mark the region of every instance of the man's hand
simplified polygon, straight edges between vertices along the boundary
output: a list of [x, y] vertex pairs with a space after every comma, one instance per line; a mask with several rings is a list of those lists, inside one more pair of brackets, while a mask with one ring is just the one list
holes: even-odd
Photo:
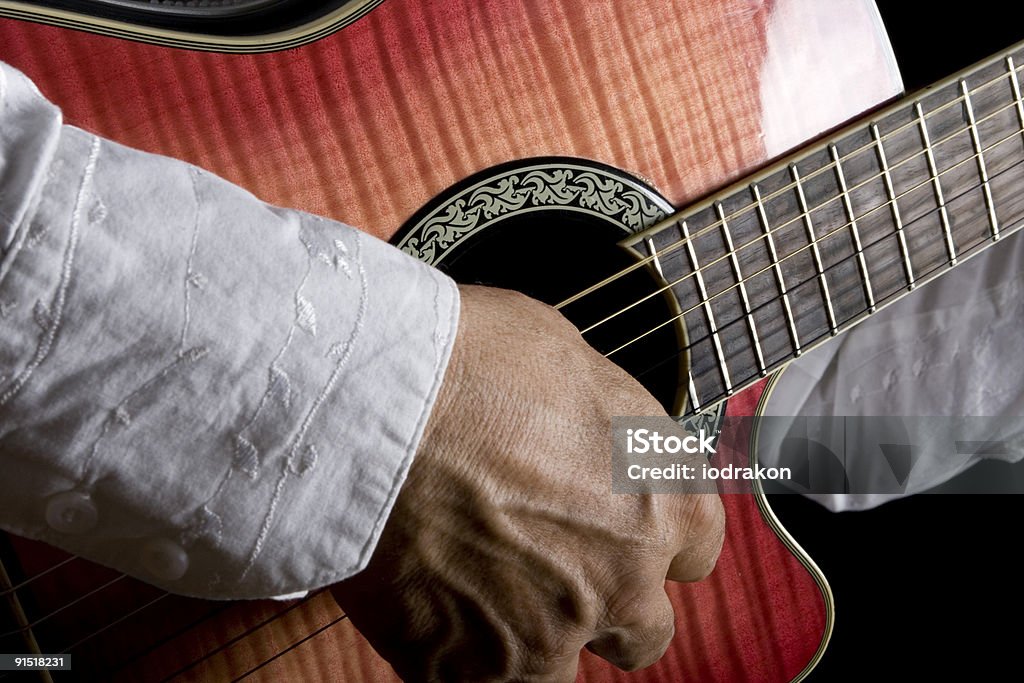
[[415, 460], [367, 569], [332, 589], [336, 599], [367, 638], [407, 681], [574, 680], [580, 649], [586, 647], [624, 669], [636, 669], [660, 658], [674, 633], [674, 615], [663, 586], [666, 578], [690, 582], [705, 577], [713, 567], [723, 540], [724, 514], [714, 491], [694, 481], [694, 495], [624, 495], [611, 493], [611, 416], [616, 415], [665, 415], [661, 407], [639, 384], [584, 343], [577, 331], [553, 309], [509, 291], [463, 286], [461, 323], [447, 374]]

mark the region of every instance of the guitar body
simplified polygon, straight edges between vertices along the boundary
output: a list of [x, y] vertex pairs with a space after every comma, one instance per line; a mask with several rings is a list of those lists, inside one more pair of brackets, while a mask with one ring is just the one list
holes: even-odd
[[[241, 185], [268, 202], [323, 214], [388, 239], [435, 196], [469, 177], [509, 161], [543, 157], [595, 160], [658, 192], [665, 207], [684, 205], [741, 176], [793, 146], [897, 94], [900, 85], [870, 3], [803, 0], [740, 0], [625, 3], [599, 0], [536, 3], [508, 0], [389, 0], [344, 30], [297, 49], [258, 55], [231, 55], [179, 50], [7, 19], [0, 20], [0, 58], [25, 72], [62, 108], [67, 122], [133, 147], [184, 159]], [[5, 597], [26, 624], [76, 599], [76, 603], [32, 629], [40, 651], [57, 653], [71, 644], [76, 678], [231, 680], [254, 669], [253, 680], [392, 680], [391, 668], [376, 656], [324, 592], [303, 602], [221, 605], [166, 596], [126, 578], [104, 588], [117, 575], [75, 559]], [[677, 612], [677, 636], [666, 657], [654, 667], [627, 676], [585, 652], [581, 680], [722, 681], [792, 681], [806, 674], [824, 649], [831, 629], [833, 604], [824, 578], [780, 526], [761, 495], [726, 495], [727, 540], [714, 575], [699, 584], [668, 586]], [[10, 539], [10, 583], [24, 582], [62, 559], [58, 552], [20, 539]], [[550, 246], [552, 221], [520, 221], [520, 251], [562, 252]], [[729, 414], [755, 415], [763, 383], [731, 399]], [[719, 451], [744, 458], [749, 434], [723, 434]], [[793, 78], [828, 85], [815, 101], [797, 98]], [[494, 282], [530, 290], [544, 273], [522, 267], [519, 282]], [[485, 280], [490, 266], [477, 262], [472, 277]], [[614, 233], [593, 233], [614, 252]], [[0, 651], [18, 651], [6, 639]], [[85, 637], [113, 622], [100, 636]]]

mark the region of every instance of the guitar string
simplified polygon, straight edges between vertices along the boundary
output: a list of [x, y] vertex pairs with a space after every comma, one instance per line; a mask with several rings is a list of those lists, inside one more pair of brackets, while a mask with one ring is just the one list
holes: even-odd
[[310, 601], [327, 590], [326, 588], [321, 588], [294, 602], [283, 609], [262, 620], [236, 636], [222, 643], [215, 648], [194, 659], [171, 673], [160, 679], [160, 683], [165, 683], [173, 679], [232, 646], [273, 622], [282, 618], [289, 613]]
[[19, 590], [38, 580], [40, 580], [50, 573], [57, 570], [67, 564], [76, 560], [81, 559], [77, 556], [71, 555], [66, 558], [47, 568], [34, 575], [30, 578], [20, 582], [0, 592], [0, 599], [16, 593]]
[[69, 645], [65, 646], [60, 650], [59, 654], [71, 654], [73, 650], [79, 647], [86, 642], [107, 631], [128, 619], [142, 612], [172, 595], [168, 593], [162, 593], [151, 600], [128, 612], [92, 632]]
[[[657, 330], [697, 310], [718, 297], [752, 281], [759, 276], [775, 268], [776, 264], [781, 264], [791, 258], [814, 248], [814, 246], [839, 233], [844, 232], [855, 223], [882, 209], [889, 208], [912, 193], [934, 182], [930, 177], [906, 191], [860, 215], [817, 237], [790, 254], [773, 261], [771, 264], [743, 277], [733, 284], [718, 292], [705, 298], [701, 297], [698, 303], [644, 333], [632, 340], [607, 353], [606, 357], [618, 352]], [[719, 257], [635, 302], [608, 316], [603, 320], [580, 331], [581, 334], [587, 334], [608, 321], [641, 303], [680, 284], [687, 279], [722, 261], [724, 257]], [[968, 188], [944, 203], [947, 205], [971, 192], [983, 187], [987, 183], [981, 182]], [[980, 155], [976, 154], [959, 162], [945, 171], [938, 174], [939, 179], [944, 174], [952, 171], [965, 164], [977, 159]], [[1022, 132], [1014, 132], [982, 151], [988, 151], [1019, 136]], [[1016, 163], [989, 177], [988, 182], [1019, 165], [1021, 161]], [[880, 240], [876, 240], [844, 260], [855, 257]], [[900, 229], [885, 234], [881, 239], [885, 239], [895, 236]], [[905, 232], [907, 227], [920, 219], [916, 219], [901, 228]], [[806, 214], [802, 213], [794, 220], [802, 220]], [[939, 210], [938, 207], [920, 216], [928, 215], [933, 211]], [[726, 257], [739, 251], [738, 249], [727, 253]], [[744, 244], [748, 246], [758, 240]], [[816, 272], [812, 280], [818, 276]]]
[[344, 613], [330, 622], [322, 626], [298, 641], [252, 668], [241, 675], [233, 679], [231, 683], [236, 683], [255, 673], [260, 669], [264, 667], [288, 653], [296, 649], [303, 644], [344, 620], [348, 618]]
[[[322, 587], [265, 618], [236, 636], [224, 642], [161, 679], [161, 681], [168, 681], [182, 674], [208, 659], [240, 642], [262, 628], [282, 618], [292, 611], [307, 603], [325, 591]], [[112, 674], [124, 668], [165, 644], [195, 628], [229, 608], [230, 603], [225, 603], [223, 607], [212, 610], [190, 624], [152, 643], [108, 673]], [[90, 640], [129, 618], [174, 595], [164, 592], [148, 602], [84, 636], [62, 650], [61, 654], [70, 654]], [[333, 625], [344, 619], [347, 615], [342, 615], [329, 624], [308, 635], [299, 641], [262, 662], [241, 677], [244, 678]], [[112, 583], [127, 577], [123, 575], [86, 594], [24, 628], [33, 628], [57, 612], [98, 592]], [[0, 635], [4, 637], [21, 632], [17, 630]]]
[[176, 630], [168, 633], [131, 655], [125, 660], [116, 664], [109, 672], [111, 679], [117, 674], [165, 645], [173, 640], [177, 639], [194, 630], [204, 623], [219, 616], [232, 607], [232, 602], [217, 602], [210, 610], [191, 622], [180, 627]]
[[[871, 142], [833, 160], [793, 182], [787, 184], [765, 196], [761, 200], [714, 221], [689, 237], [669, 245], [662, 251], [640, 259], [629, 266], [558, 303], [553, 308], [560, 309], [653, 262], [658, 258], [682, 248], [687, 244], [735, 219], [755, 212], [774, 198], [796, 189], [821, 174], [834, 170], [857, 155], [874, 150], [909, 128], [919, 126], [921, 120], [925, 121], [949, 107], [966, 101], [967, 97], [973, 95], [1005, 78], [1016, 78], [1020, 70], [1024, 69], [1023, 65], [991, 79], [973, 89], [968, 89], [966, 96], [962, 94], [923, 116], [900, 126]], [[648, 229], [654, 234], [676, 227], [682, 222], [681, 216], [687, 213], [685, 209], [675, 213]], [[1001, 107], [975, 123], [982, 123], [994, 116], [1024, 104], [1015, 98], [1014, 102]], [[970, 131], [971, 126], [964, 127], [932, 145], [933, 149], [957, 135]], [[924, 149], [890, 167], [891, 170], [924, 154]], [[811, 213], [843, 195], [839, 195], [809, 209]], [[884, 172], [866, 179], [865, 183], [884, 178]], [[890, 114], [906, 113], [903, 108]], [[1018, 134], [1024, 134], [1023, 124]], [[859, 129], [848, 134], [863, 132]]]
[[51, 618], [88, 598], [105, 590], [109, 587], [116, 584], [122, 580], [128, 577], [124, 574], [120, 574], [114, 578], [78, 596], [66, 603], [48, 613], [25, 625], [10, 631], [0, 634], [0, 637], [7, 637], [28, 631], [44, 623]]
[[[319, 589], [292, 603], [283, 609], [271, 615], [239, 635], [193, 661], [168, 677], [168, 679], [178, 675], [243, 639], [260, 628], [280, 619], [287, 613], [308, 602], [327, 589]], [[62, 650], [62, 654], [69, 654], [92, 639], [131, 617], [136, 615], [169, 597], [176, 597], [169, 593], [163, 592], [158, 596], [85, 635]], [[121, 664], [122, 668], [173, 639], [199, 626], [227, 608], [226, 603], [224, 608], [213, 610], [183, 628], [153, 643]], [[34, 628], [59, 612], [99, 592], [121, 579], [130, 578], [122, 574], [99, 587], [94, 589], [31, 623], [23, 628], [0, 635], [4, 637], [17, 634], [24, 630]]]
[[[308, 602], [327, 589], [318, 589], [265, 618], [236, 636], [188, 663], [162, 680], [170, 680], [242, 640], [261, 628], [282, 618], [288, 613]], [[151, 607], [168, 597], [174, 597], [169, 593], [163, 592], [155, 598], [82, 637], [63, 650], [62, 654], [69, 654], [90, 640], [129, 618]], [[151, 644], [120, 665], [121, 669], [160, 647], [167, 642], [184, 634], [212, 618], [227, 608], [226, 603], [223, 608], [212, 610], [190, 624]], [[16, 635], [24, 630], [35, 628], [58, 613], [100, 592], [111, 585], [127, 577], [124, 573], [80, 596], [20, 629], [0, 634], [0, 638]], [[283, 650], [254, 668], [247, 675], [287, 652]], [[48, 573], [73, 560], [82, 558], [71, 557], [48, 569]], [[317, 633], [308, 636], [298, 643], [294, 647]], [[336, 624], [341, 619], [335, 619], [332, 624]]]
[[[806, 213], [802, 211], [794, 217], [763, 232], [753, 239], [725, 252], [712, 260], [704, 263], [697, 269], [664, 286], [581, 330], [585, 334], [649, 299], [662, 293], [689, 278], [695, 276], [740, 252], [773, 236], [809, 215], [836, 201], [843, 200], [857, 190], [884, 177], [884, 173], [872, 176], [857, 184], [849, 187], [843, 192], [808, 209]], [[725, 221], [719, 220], [684, 239], [644, 259], [653, 261], [666, 255], [689, 243], [695, 243], [697, 239], [712, 229], [724, 226], [729, 220], [728, 215]], [[982, 153], [990, 152], [998, 146], [1019, 136], [1024, 136], [1024, 126], [991, 145], [982, 149]], [[891, 206], [892, 199], [857, 216], [840, 228], [844, 229], [878, 210]], [[934, 178], [930, 177], [893, 198], [898, 200], [934, 182]], [[906, 163], [918, 159], [927, 153], [927, 150], [922, 150], [893, 165], [888, 166], [889, 173]], [[976, 153], [938, 173], [939, 177], [971, 161], [976, 161], [981, 155]], [[977, 125], [1012, 108], [1016, 107], [1015, 103], [1000, 108], [984, 118], [976, 120]], [[943, 138], [932, 145], [933, 149], [957, 136], [970, 131], [969, 127]], [[805, 186], [810, 176], [803, 176], [800, 184]], [[608, 277], [608, 281], [614, 281], [619, 274]], [[762, 198], [760, 204], [764, 204], [770, 199]], [[566, 304], [563, 302], [554, 307], [559, 308]], [[737, 211], [732, 216], [740, 215], [743, 211]], [[814, 240], [809, 246], [821, 240]]]
[[[691, 342], [636, 374], [637, 379], [667, 363], [674, 360], [694, 347], [711, 339], [714, 334], [708, 334]], [[836, 325], [842, 332], [853, 321], [871, 314], [873, 308], [866, 306]], [[934, 276], [940, 271], [952, 267], [948, 260], [937, 264], [928, 271], [918, 273], [920, 281], [924, 281]], [[981, 245], [991, 243], [991, 234], [986, 236], [970, 244], [959, 253], [961, 257], [972, 255]], [[876, 309], [906, 291], [906, 284], [874, 302]], [[803, 348], [811, 348], [823, 340], [833, 336], [830, 327], [817, 336], [809, 340]], [[743, 325], [746, 320], [745, 316], [730, 321], [717, 329], [718, 333], [734, 325]], [[817, 280], [820, 274], [816, 273], [792, 286], [792, 291]], [[704, 409], [731, 395], [727, 392], [701, 403]], [[856, 258], [857, 252], [838, 261], [823, 271], [829, 272], [850, 260]], [[909, 227], [921, 220], [938, 212], [939, 208], [935, 207], [905, 226]], [[762, 375], [758, 372], [733, 384], [744, 385], [749, 381], [755, 380]], [[758, 311], [771, 304], [776, 303], [778, 299], [772, 299], [752, 309], [752, 312]], [[893, 235], [886, 235], [868, 244], [865, 249], [880, 243]], [[1023, 164], [1023, 160], [1005, 170], [1008, 171]], [[1003, 234], [1009, 235], [1018, 230], [1021, 225]], [[980, 184], [964, 192], [974, 191], [983, 186]], [[780, 363], [774, 362], [772, 368]], [[960, 198], [962, 194], [953, 199]]]
[[[972, 89], [966, 89], [967, 95], [961, 95], [943, 104], [921, 117], [902, 125], [873, 141], [839, 157], [805, 176], [800, 180], [786, 185], [762, 198], [760, 203], [764, 204], [785, 192], [791, 191], [819, 175], [833, 170], [844, 162], [855, 156], [870, 150], [910, 128], [919, 126], [921, 120], [926, 121], [952, 106], [966, 102], [966, 98], [1006, 79], [1014, 79], [1018, 75], [1023, 65], [1001, 74]], [[729, 221], [757, 210], [757, 203], [743, 208], [712, 223], [686, 239], [671, 245], [662, 252], [653, 254], [614, 275], [611, 279], [617, 279], [667, 253], [679, 249], [716, 228], [720, 228]], [[657, 291], [587, 328], [582, 333], [590, 331], [645, 300], [662, 292], [690, 277], [751, 245], [761, 241], [767, 235], [763, 235], [742, 245]], [[799, 250], [779, 260], [783, 261], [810, 248], [819, 242], [849, 227], [854, 222], [863, 218], [873, 212], [891, 205], [897, 200], [932, 182], [931, 178], [894, 198], [815, 240]], [[72, 556], [11, 587], [4, 590], [0, 595], [5, 596], [26, 588], [55, 570], [76, 559]], [[32, 628], [63, 610], [100, 591], [127, 576], [123, 574], [104, 585], [78, 597], [25, 627]], [[74, 648], [143, 609], [158, 602], [170, 594], [163, 594], [141, 607], [127, 614], [71, 645], [68, 649]], [[637, 342], [654, 331], [670, 324], [689, 313], [703, 306], [702, 302], [639, 336], [607, 354], [609, 356]], [[709, 297], [707, 302], [737, 287], [741, 284], [774, 267], [774, 265], [765, 268], [750, 276], [745, 277], [735, 284]], [[1020, 104], [1016, 99], [1012, 104], [1004, 106], [977, 120], [974, 125], [980, 124]], [[610, 283], [603, 282], [557, 305], [556, 308], [560, 308]], [[955, 137], [970, 130], [969, 125], [932, 144], [933, 149]], [[1023, 131], [1016, 131], [994, 144], [981, 150], [982, 153], [990, 151], [999, 145], [1024, 133]], [[964, 164], [979, 158], [981, 154], [975, 154], [940, 173], [939, 177]], [[803, 218], [805, 214], [801, 212], [799, 216], [769, 230], [769, 235]], [[890, 167], [890, 171], [926, 153], [927, 150], [922, 150]], [[848, 189], [846, 194], [884, 176], [883, 172]], [[702, 341], [709, 339], [710, 335], [687, 345], [668, 358], [674, 358]], [[842, 197], [842, 195], [829, 199], [808, 210], [809, 214]], [[795, 287], [799, 287], [818, 278], [817, 273]], [[680, 212], [664, 222], [679, 223], [675, 216], [679, 216], [684, 212]], [[727, 323], [725, 327], [742, 322], [741, 318]], [[4, 637], [20, 632], [20, 629], [0, 635]], [[967, 192], [982, 187], [984, 183], [971, 187]], [[841, 262], [854, 258], [855, 254], [845, 258]], [[872, 245], [868, 245], [861, 248], [862, 252]], [[874, 243], [892, 236], [887, 235]], [[241, 677], [250, 675], [251, 671]], [[640, 374], [650, 372], [646, 370]], [[658, 364], [663, 364], [667, 359]]]
[[[199, 657], [168, 676], [164, 680], [173, 678], [242, 640], [257, 630], [283, 617], [289, 612], [310, 601], [326, 589], [319, 589], [264, 619], [237, 636]], [[72, 652], [90, 640], [129, 618], [145, 610], [166, 598], [173, 596], [169, 593], [164, 592], [153, 599], [84, 636], [63, 650], [64, 655]], [[121, 664], [121, 669], [168, 642], [199, 626], [227, 608], [226, 604], [225, 607], [211, 611], [185, 627], [153, 643]], [[15, 635], [23, 630], [34, 628], [59, 612], [99, 592], [127, 576], [122, 574], [117, 577], [77, 598], [23, 628], [0, 635], [0, 637]]]

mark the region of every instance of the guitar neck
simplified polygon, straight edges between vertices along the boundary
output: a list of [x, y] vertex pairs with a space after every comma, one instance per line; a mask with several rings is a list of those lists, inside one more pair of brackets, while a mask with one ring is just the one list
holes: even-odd
[[678, 319], [685, 327], [690, 364], [689, 412], [705, 409], [749, 385], [1016, 231], [1024, 216], [1024, 110], [1021, 69], [1024, 64], [1024, 43], [1006, 52], [890, 106], [819, 143], [621, 243], [645, 255], [644, 261], [659, 273], [679, 304]]

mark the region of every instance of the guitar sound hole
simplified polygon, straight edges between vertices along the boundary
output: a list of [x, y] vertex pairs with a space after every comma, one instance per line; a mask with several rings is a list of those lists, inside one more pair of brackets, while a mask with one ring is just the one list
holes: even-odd
[[[514, 289], [553, 305], [636, 263], [636, 259], [615, 244], [624, 237], [621, 230], [601, 219], [576, 212], [551, 209], [512, 215], [465, 239], [438, 267], [458, 281]], [[585, 334], [584, 338], [601, 353], [607, 354], [661, 325], [658, 329], [609, 357], [640, 381], [671, 414], [675, 407], [682, 360], [676, 324], [669, 323], [676, 315], [660, 293]], [[561, 310], [578, 328], [583, 329], [625, 308], [656, 291], [660, 285], [645, 268], [640, 268]]]

